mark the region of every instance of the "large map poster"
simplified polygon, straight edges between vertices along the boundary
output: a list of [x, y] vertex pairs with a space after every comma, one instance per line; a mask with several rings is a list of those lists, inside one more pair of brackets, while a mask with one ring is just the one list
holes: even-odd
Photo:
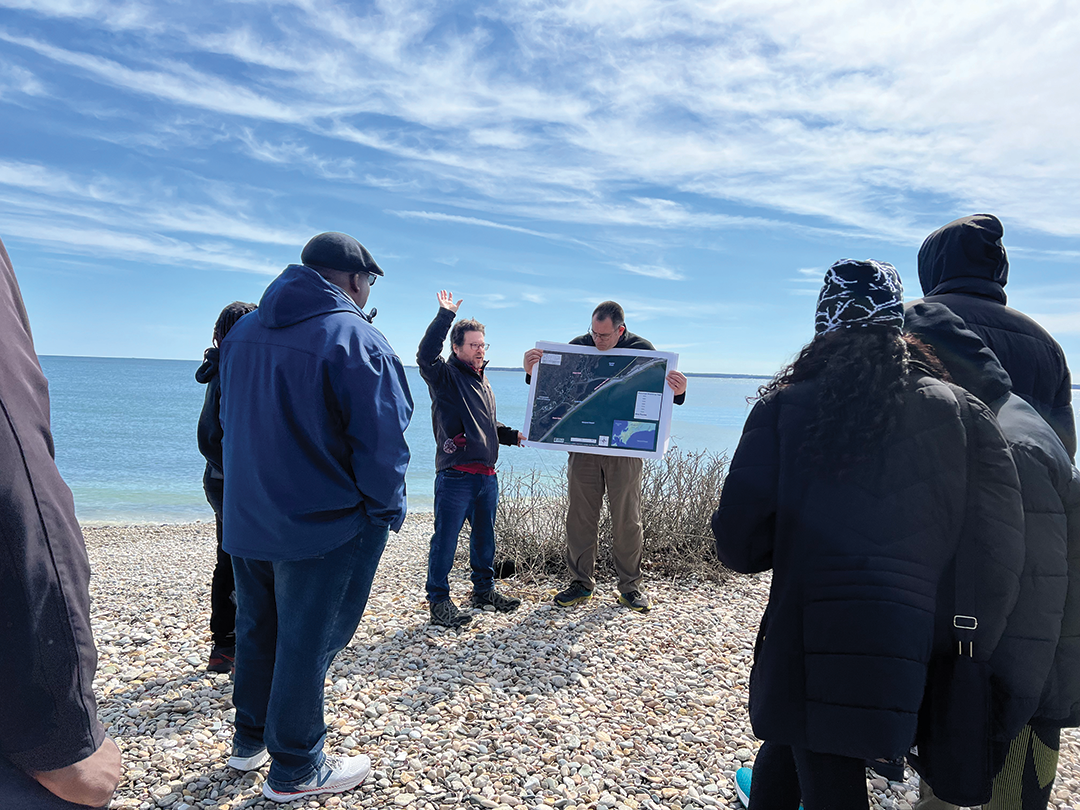
[[668, 445], [673, 392], [666, 384], [667, 371], [676, 369], [678, 356], [673, 353], [615, 348], [600, 353], [595, 347], [540, 342], [535, 345], [545, 353], [533, 369], [525, 421], [528, 447], [644, 458], [661, 458]]

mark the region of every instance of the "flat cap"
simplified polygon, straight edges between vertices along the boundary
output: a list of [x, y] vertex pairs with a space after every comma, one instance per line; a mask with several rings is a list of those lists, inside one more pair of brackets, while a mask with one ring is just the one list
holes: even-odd
[[307, 266], [326, 268], [348, 273], [374, 273], [379, 276], [384, 276], [384, 272], [377, 264], [368, 250], [353, 237], [339, 232], [326, 232], [313, 237], [304, 247], [301, 256], [302, 263]]

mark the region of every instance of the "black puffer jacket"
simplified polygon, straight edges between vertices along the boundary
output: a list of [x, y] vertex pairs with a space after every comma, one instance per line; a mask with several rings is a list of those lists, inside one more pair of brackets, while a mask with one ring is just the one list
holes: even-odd
[[1008, 279], [1008, 259], [1001, 241], [1003, 229], [999, 220], [992, 215], [980, 214], [952, 221], [926, 238], [918, 254], [919, 279], [926, 301], [944, 304], [963, 320], [993, 351], [1012, 380], [1013, 392], [1032, 405], [1055, 430], [1071, 458], [1075, 457], [1077, 444], [1075, 421], [1071, 403], [1071, 378], [1063, 350], [1050, 334], [1033, 319], [1007, 306], [1004, 288]]
[[[817, 381], [790, 386], [757, 402], [748, 418], [712, 521], [718, 554], [724, 563], [740, 573], [774, 569], [769, 603], [759, 631], [750, 686], [750, 714], [754, 732], [759, 738], [819, 752], [869, 759], [902, 757], [912, 744], [933, 646], [939, 585], [963, 535], [973, 543], [980, 584], [976, 657], [988, 658], [996, 646], [1016, 598], [1023, 561], [1023, 516], [1016, 470], [991, 412], [963, 390], [918, 373], [908, 379], [899, 425], [878, 456], [837, 477], [808, 474], [797, 459], [815, 409]], [[971, 441], [979, 485], [968, 493], [967, 442]], [[974, 420], [967, 431], [960, 417], [959, 397], [967, 397]]]
[[[433, 430], [436, 443], [436, 470], [440, 471], [461, 465], [479, 462], [494, 468], [498, 458], [498, 444], [517, 445], [518, 432], [497, 421], [494, 395], [484, 373], [461, 361], [453, 353], [444, 361], [441, 354], [447, 334], [454, 320], [455, 312], [441, 306], [439, 311], [423, 336], [417, 352], [417, 360], [421, 376], [427, 383], [431, 397]], [[464, 437], [464, 446], [454, 443], [454, 437]]]
[[945, 306], [926, 302], [911, 305], [905, 311], [905, 329], [931, 345], [956, 382], [993, 409], [1016, 463], [1023, 496], [1026, 555], [1019, 596], [991, 665], [1014, 688], [1000, 720], [1002, 736], [1011, 740], [1032, 717], [1040, 722], [1073, 725], [1080, 721], [1080, 547], [1080, 480], [1062, 443], [1044, 419], [1028, 404], [1011, 392], [1011, 378], [979, 337]]

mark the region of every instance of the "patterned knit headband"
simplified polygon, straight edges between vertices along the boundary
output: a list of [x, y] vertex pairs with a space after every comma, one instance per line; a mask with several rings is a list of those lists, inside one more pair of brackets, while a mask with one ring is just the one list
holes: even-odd
[[904, 316], [902, 283], [896, 270], [891, 264], [872, 260], [860, 261], [846, 259], [837, 262], [827, 271], [817, 305], [815, 320], [815, 332], [819, 334], [841, 328], [876, 326], [893, 327], [899, 332], [903, 328]]

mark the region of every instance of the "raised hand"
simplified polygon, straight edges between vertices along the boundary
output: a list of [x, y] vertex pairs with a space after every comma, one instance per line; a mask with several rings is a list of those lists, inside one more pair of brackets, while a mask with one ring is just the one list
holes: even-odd
[[452, 293], [446, 290], [441, 290], [437, 296], [440, 307], [450, 310], [452, 312], [456, 313], [463, 302], [463, 299], [459, 300], [455, 305]]

